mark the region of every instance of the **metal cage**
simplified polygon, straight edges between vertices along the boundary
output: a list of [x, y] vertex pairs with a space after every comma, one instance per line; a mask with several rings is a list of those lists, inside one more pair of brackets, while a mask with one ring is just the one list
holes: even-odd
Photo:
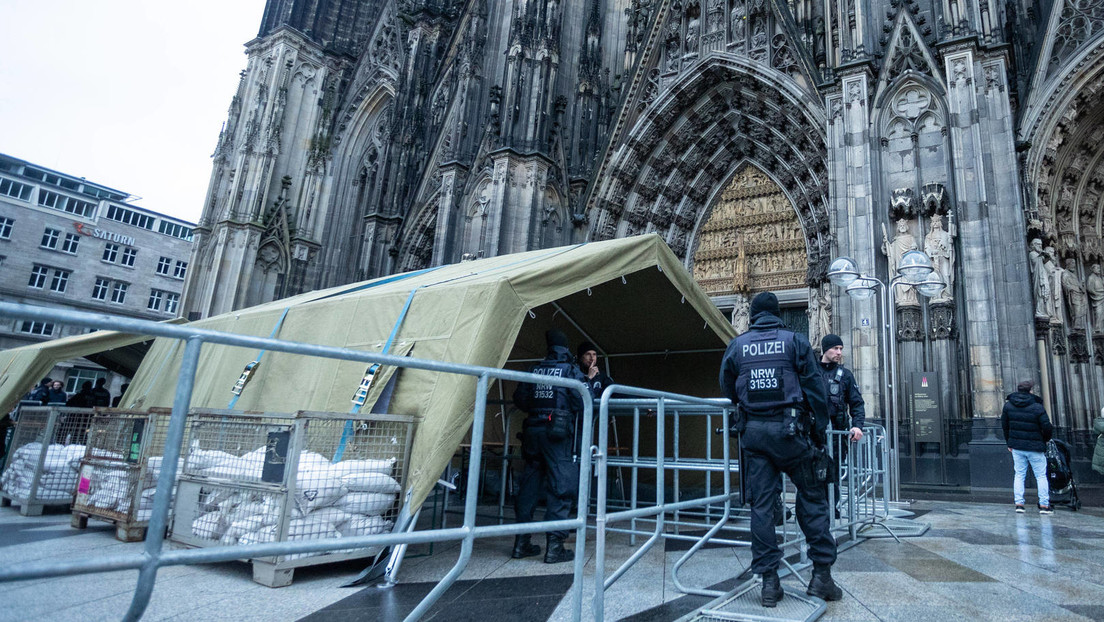
[[[412, 440], [414, 417], [379, 414], [359, 415], [302, 411], [290, 414], [205, 411], [194, 413], [186, 439], [173, 520], [172, 541], [192, 547], [224, 546], [348, 537], [390, 532], [397, 518]], [[379, 547], [362, 548], [252, 559], [254, 581], [272, 587], [290, 585], [295, 567], [377, 555]]]
[[73, 506], [72, 527], [86, 528], [89, 517], [115, 523], [117, 539], [126, 542], [143, 540], [151, 513], [172, 409], [155, 408], [147, 410], [98, 410], [91, 420], [85, 453], [80, 462], [78, 485]]
[[77, 489], [79, 461], [84, 455], [87, 432], [94, 410], [89, 408], [73, 408], [60, 406], [21, 406], [3, 472], [0, 476], [0, 504], [8, 506], [14, 503], [20, 506], [20, 513], [26, 516], [41, 515], [45, 506], [72, 504]]

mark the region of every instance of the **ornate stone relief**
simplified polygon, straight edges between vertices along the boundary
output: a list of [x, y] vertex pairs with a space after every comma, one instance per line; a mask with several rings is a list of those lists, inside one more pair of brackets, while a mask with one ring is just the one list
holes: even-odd
[[1070, 361], [1075, 364], [1088, 363], [1089, 359], [1086, 337], [1085, 333], [1081, 331], [1071, 331], [1068, 337]]
[[693, 271], [696, 281], [711, 295], [726, 295], [740, 292], [751, 293], [804, 286], [807, 268], [805, 237], [793, 206], [773, 180], [755, 166], [746, 166], [722, 192], [718, 201], [712, 208], [709, 219], [700, 229]]
[[922, 321], [921, 310], [919, 306], [897, 307], [897, 342], [922, 341], [924, 332]]
[[1098, 0], [1065, 0], [1057, 29], [1048, 68], [1048, 77], [1052, 76], [1074, 53], [1080, 46], [1104, 30], [1104, 5]]
[[930, 313], [931, 337], [934, 340], [947, 339], [956, 339], [956, 332], [954, 308], [953, 302], [937, 302], [930, 305], [929, 309]]

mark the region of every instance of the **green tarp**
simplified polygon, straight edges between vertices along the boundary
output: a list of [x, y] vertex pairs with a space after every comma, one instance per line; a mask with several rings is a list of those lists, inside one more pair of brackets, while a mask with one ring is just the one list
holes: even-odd
[[[705, 391], [714, 396], [721, 352], [734, 331], [659, 236], [650, 235], [483, 259], [315, 292], [194, 322], [194, 327], [300, 342], [379, 352], [398, 324], [391, 354], [480, 366], [526, 368], [527, 361], [544, 356], [544, 331], [554, 326], [566, 331], [574, 344], [588, 337], [610, 356], [616, 381], [640, 386]], [[421, 505], [470, 429], [476, 383], [475, 377], [406, 369], [400, 371], [387, 412], [420, 417], [406, 481], [413, 491], [411, 512]], [[244, 410], [286, 412], [299, 410], [348, 411], [366, 367], [361, 363], [268, 352], [233, 408]], [[128, 408], [171, 407], [184, 346], [180, 341], [158, 338], [149, 351], [121, 405]], [[193, 407], [228, 408], [232, 388], [247, 364], [259, 356], [256, 350], [205, 344], [192, 399]], [[378, 376], [362, 412], [369, 412], [387, 378]]]

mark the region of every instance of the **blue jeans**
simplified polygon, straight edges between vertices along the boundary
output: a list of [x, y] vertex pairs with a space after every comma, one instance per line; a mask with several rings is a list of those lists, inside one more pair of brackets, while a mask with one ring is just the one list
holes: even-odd
[[1047, 476], [1046, 458], [1044, 453], [1012, 449], [1015, 473], [1013, 488], [1015, 504], [1024, 504], [1024, 493], [1027, 471], [1029, 464], [1037, 482], [1039, 505], [1044, 506], [1049, 506], [1049, 486]]

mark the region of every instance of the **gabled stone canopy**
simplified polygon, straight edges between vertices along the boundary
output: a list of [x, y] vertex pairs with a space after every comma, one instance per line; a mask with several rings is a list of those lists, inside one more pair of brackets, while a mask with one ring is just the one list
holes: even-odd
[[794, 204], [807, 237], [811, 270], [827, 259], [827, 179], [824, 110], [786, 79], [741, 58], [712, 57], [701, 70], [688, 75], [647, 109], [614, 159], [597, 201], [598, 214], [592, 230], [592, 239], [605, 239], [654, 231], [661, 233], [678, 256], [685, 258], [691, 249], [691, 234], [701, 222], [711, 198], [746, 160], [755, 163], [783, 187]]

